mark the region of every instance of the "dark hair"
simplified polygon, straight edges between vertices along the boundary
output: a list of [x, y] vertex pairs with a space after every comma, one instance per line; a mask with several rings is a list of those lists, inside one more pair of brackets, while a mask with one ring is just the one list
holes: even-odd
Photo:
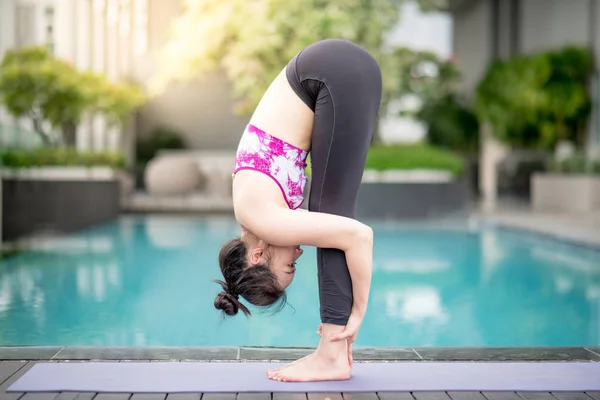
[[225, 243], [219, 252], [219, 263], [224, 279], [214, 281], [221, 285], [223, 291], [216, 296], [214, 303], [215, 308], [221, 310], [229, 316], [235, 316], [240, 309], [246, 316], [250, 315], [250, 310], [239, 301], [240, 295], [250, 303], [257, 306], [269, 307], [281, 300], [285, 303], [285, 291], [281, 289], [276, 277], [266, 264], [251, 266], [248, 259], [246, 243], [237, 237]]

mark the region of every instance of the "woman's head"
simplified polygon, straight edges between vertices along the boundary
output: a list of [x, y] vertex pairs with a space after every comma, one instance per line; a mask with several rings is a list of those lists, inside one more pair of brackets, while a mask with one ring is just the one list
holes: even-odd
[[219, 263], [224, 279], [217, 281], [221, 286], [223, 291], [217, 295], [214, 304], [216, 308], [222, 310], [228, 315], [233, 316], [240, 310], [249, 316], [250, 312], [239, 300], [239, 296], [243, 297], [250, 303], [257, 306], [269, 307], [278, 303], [285, 304], [285, 290], [293, 280], [296, 260], [301, 256], [303, 251], [297, 246], [278, 247], [270, 245], [248, 233], [243, 237], [230, 240], [223, 245], [219, 255]]

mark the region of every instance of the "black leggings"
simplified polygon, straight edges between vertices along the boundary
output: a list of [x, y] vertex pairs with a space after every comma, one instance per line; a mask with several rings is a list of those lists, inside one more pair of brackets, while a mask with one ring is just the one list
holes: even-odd
[[[329, 213], [354, 218], [356, 202], [368, 151], [376, 125], [381, 100], [382, 84], [381, 71], [375, 59], [362, 48], [353, 43], [338, 39], [329, 39], [312, 44], [304, 49], [289, 62], [286, 69], [287, 80], [296, 93], [314, 112], [314, 123], [310, 156], [312, 172], [311, 184], [308, 207], [310, 211]], [[353, 303], [352, 284], [344, 252], [337, 249], [317, 248], [318, 275], [321, 322], [345, 326], [350, 315]]]

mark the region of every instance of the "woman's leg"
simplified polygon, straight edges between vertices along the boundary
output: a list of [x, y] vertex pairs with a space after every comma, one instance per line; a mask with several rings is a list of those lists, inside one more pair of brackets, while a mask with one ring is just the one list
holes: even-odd
[[[367, 154], [375, 128], [381, 99], [381, 75], [379, 67], [374, 58], [359, 46], [346, 41], [333, 39], [318, 42], [306, 48], [289, 63], [286, 71], [289, 83], [302, 100], [314, 111], [314, 122], [311, 153], [311, 164], [312, 172], [308, 210], [340, 215], [353, 218]], [[315, 354], [279, 372], [284, 380], [305, 380], [336, 379], [336, 370], [327, 362], [336, 363], [340, 353], [347, 365], [344, 342], [329, 342], [328, 337], [342, 330], [349, 318], [353, 304], [352, 284], [344, 252], [340, 250], [318, 248], [317, 253], [320, 311], [323, 330], [319, 347]]]

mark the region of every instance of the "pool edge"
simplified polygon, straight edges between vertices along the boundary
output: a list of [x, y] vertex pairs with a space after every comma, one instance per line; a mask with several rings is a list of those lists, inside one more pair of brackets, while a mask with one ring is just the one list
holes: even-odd
[[[314, 348], [302, 347], [213, 347], [209, 346], [189, 347], [159, 347], [155, 346], [133, 347], [68, 346], [64, 347], [28, 346], [0, 346], [0, 361], [48, 361], [52, 362], [101, 360], [108, 361], [190, 361], [221, 362], [234, 361], [242, 362], [253, 361], [289, 361], [297, 359], [311, 352]], [[571, 346], [573, 347], [355, 347], [353, 354], [356, 362], [386, 362], [403, 361], [407, 362], [446, 361], [531, 362], [549, 361], [574, 362], [600, 362], [600, 347]]]
[[546, 240], [553, 241], [593, 251], [600, 252], [600, 240], [593, 239], [593, 233], [590, 233], [590, 237], [585, 237], [569, 235], [564, 232], [557, 232], [542, 228], [526, 224], [519, 224], [512, 221], [501, 220], [501, 218], [492, 216], [486, 216], [482, 217], [475, 217], [474, 220], [481, 226], [496, 229], [521, 233]]

